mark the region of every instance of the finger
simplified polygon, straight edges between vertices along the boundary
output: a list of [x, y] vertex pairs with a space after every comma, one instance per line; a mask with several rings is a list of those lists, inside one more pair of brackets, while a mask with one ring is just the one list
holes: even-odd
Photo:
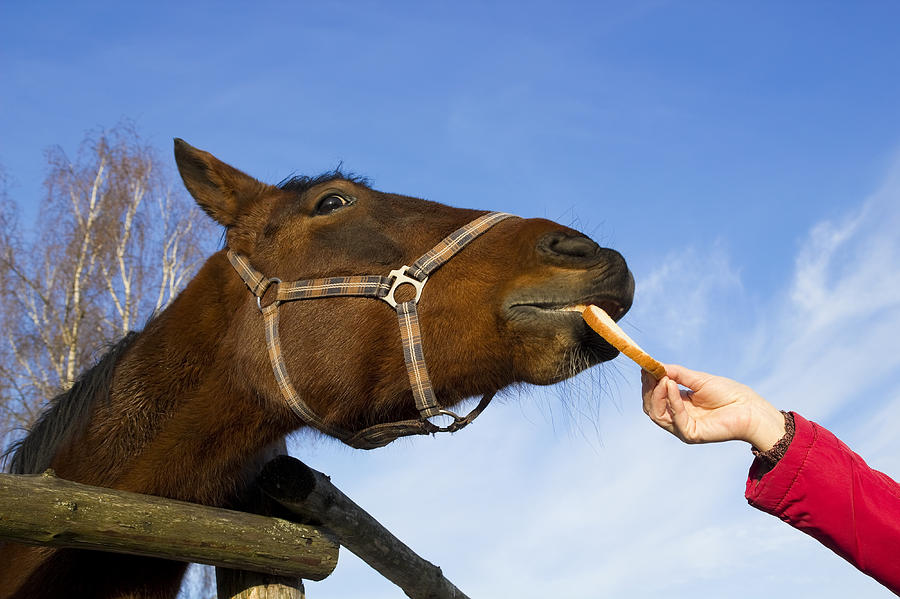
[[672, 421], [667, 409], [667, 401], [666, 397], [668, 392], [667, 383], [672, 382], [665, 376], [648, 396], [645, 406], [645, 411], [654, 423], [671, 432], [672, 432]]
[[646, 375], [651, 378], [652, 382], [645, 381], [642, 388], [642, 394], [644, 413], [651, 414], [651, 407], [659, 402], [659, 396], [665, 392], [661, 390], [662, 384], [657, 382], [651, 375]]
[[649, 401], [649, 396], [655, 386], [648, 379], [645, 371], [641, 370], [641, 393], [642, 401], [644, 408], [644, 412], [647, 413], [646, 407]]
[[686, 442], [695, 442], [696, 424], [686, 410], [682, 398], [682, 393], [679, 389], [678, 384], [670, 379], [667, 384], [666, 405], [667, 411], [672, 422], [673, 432], [681, 439]]
[[665, 366], [668, 377], [680, 384], [696, 391], [707, 381], [714, 376], [705, 372], [692, 370], [676, 364], [666, 364]]
[[657, 382], [647, 371], [641, 369], [641, 373], [642, 395], [645, 395], [649, 392], [656, 386]]
[[654, 377], [645, 371], [641, 369], [642, 393], [643, 410], [647, 414], [649, 414], [649, 407], [651, 403], [651, 396], [654, 390], [658, 387], [659, 383]]

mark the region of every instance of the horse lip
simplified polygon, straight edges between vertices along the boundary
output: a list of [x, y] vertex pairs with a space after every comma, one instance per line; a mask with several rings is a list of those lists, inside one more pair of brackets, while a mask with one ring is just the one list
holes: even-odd
[[589, 305], [596, 305], [604, 310], [616, 321], [622, 318], [630, 308], [630, 302], [624, 306], [620, 299], [605, 295], [593, 296], [573, 301], [569, 300], [556, 301], [548, 300], [540, 300], [518, 301], [512, 303], [508, 306], [508, 310], [525, 309], [532, 309], [550, 313], [573, 312], [581, 313]]

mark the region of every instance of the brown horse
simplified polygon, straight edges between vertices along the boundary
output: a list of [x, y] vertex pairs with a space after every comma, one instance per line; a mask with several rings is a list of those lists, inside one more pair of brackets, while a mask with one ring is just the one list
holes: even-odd
[[[13, 472], [33, 474], [51, 466], [60, 477], [85, 483], [218, 506], [232, 506], [254, 474], [263, 451], [305, 423], [289, 405], [270, 364], [260, 307], [273, 301], [262, 288], [260, 305], [223, 250], [212, 255], [180, 295], [140, 333], [130, 333], [66, 393], [57, 397], [11, 458]], [[421, 342], [433, 391], [441, 408], [448, 408], [470, 397], [494, 392], [516, 382], [550, 385], [618, 353], [585, 326], [578, 312], [565, 309], [589, 302], [601, 304], [619, 318], [632, 304], [633, 280], [622, 257], [577, 232], [545, 219], [505, 218], [481, 234], [431, 275], [418, 303]], [[226, 247], [258, 272], [285, 281], [360, 275], [381, 275], [418, 259], [447, 236], [486, 213], [373, 190], [363, 182], [336, 172], [315, 178], [294, 178], [276, 186], [266, 185], [178, 139], [174, 153], [184, 184], [202, 208], [226, 229]], [[379, 424], [419, 418], [395, 313], [379, 298], [338, 296], [280, 304], [280, 346], [291, 386], [326, 429], [354, 432]], [[0, 548], [0, 597], [173, 597], [179, 587], [185, 564], [149, 558], [8, 544]]]

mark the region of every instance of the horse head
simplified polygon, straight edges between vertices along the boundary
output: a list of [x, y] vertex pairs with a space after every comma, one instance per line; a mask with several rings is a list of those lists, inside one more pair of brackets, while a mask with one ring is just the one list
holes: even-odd
[[[422, 347], [434, 394], [441, 407], [451, 407], [468, 397], [492, 393], [514, 382], [550, 385], [618, 354], [615, 350], [585, 325], [577, 308], [589, 303], [601, 305], [617, 320], [631, 307], [634, 282], [622, 256], [574, 230], [545, 219], [507, 218], [485, 231], [429, 276], [417, 305]], [[415, 262], [446, 237], [487, 213], [371, 189], [365, 182], [336, 172], [316, 178], [293, 178], [277, 186], [265, 184], [178, 139], [174, 152], [184, 183], [199, 205], [226, 229], [226, 247], [243, 257], [251, 269], [274, 281], [304, 281], [361, 275], [387, 276], [390, 271]], [[417, 417], [395, 312], [378, 298], [331, 295], [307, 301], [285, 302], [279, 309], [280, 342], [290, 382], [312, 411], [328, 425], [351, 431], [374, 424]], [[276, 404], [284, 403], [267, 356], [258, 303], [243, 285], [238, 317], [226, 333], [235, 350], [235, 367], [242, 369], [254, 392]], [[229, 272], [229, 288], [242, 287], [238, 275]]]

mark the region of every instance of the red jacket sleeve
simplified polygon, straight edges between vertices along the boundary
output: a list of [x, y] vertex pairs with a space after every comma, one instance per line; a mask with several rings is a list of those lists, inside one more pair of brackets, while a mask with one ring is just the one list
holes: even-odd
[[827, 430], [794, 414], [796, 431], [786, 453], [771, 471], [761, 474], [759, 462], [755, 461], [751, 468], [745, 495], [750, 504], [781, 519], [818, 540], [861, 570], [900, 596], [900, 485], [884, 474], [871, 468], [856, 454]]

